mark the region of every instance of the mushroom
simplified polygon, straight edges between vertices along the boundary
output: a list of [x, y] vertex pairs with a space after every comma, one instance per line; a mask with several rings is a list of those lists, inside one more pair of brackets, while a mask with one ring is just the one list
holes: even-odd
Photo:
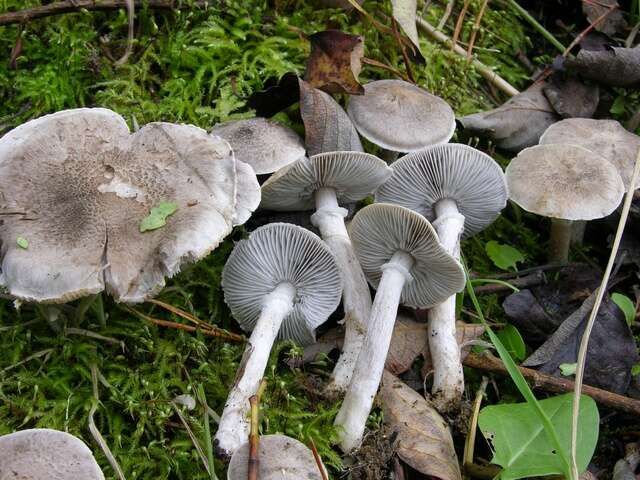
[[232, 222], [234, 226], [242, 225], [250, 218], [252, 214], [259, 206], [261, 199], [261, 189], [255, 173], [252, 167], [247, 163], [236, 160], [236, 174], [237, 178], [236, 185], [236, 207]]
[[344, 221], [347, 211], [339, 205], [358, 201], [371, 194], [391, 175], [392, 171], [383, 161], [372, 155], [361, 152], [330, 152], [302, 159], [276, 173], [263, 184], [261, 208], [283, 211], [309, 210], [315, 206], [316, 211], [311, 218], [312, 223], [320, 230], [321, 236], [336, 257], [344, 283], [343, 301], [346, 329], [342, 353], [335, 367], [328, 385], [328, 390], [338, 392], [346, 390], [358, 355], [361, 348], [371, 307], [371, 298], [368, 285], [352, 246]]
[[4, 222], [0, 225], [0, 284], [18, 299], [41, 302], [65, 302], [106, 289], [119, 302], [141, 302], [156, 294], [164, 286], [165, 278], [176, 274], [184, 263], [200, 259], [214, 249], [232, 229], [237, 205], [250, 208], [250, 203], [236, 201], [237, 165], [228, 143], [194, 126], [152, 122], [131, 135], [123, 118], [110, 110], [85, 108], [59, 112], [30, 121], [14, 129], [0, 139], [0, 214]]
[[428, 146], [448, 142], [454, 133], [456, 125], [454, 112], [444, 100], [410, 83], [400, 80], [378, 80], [365, 85], [365, 95], [350, 97], [347, 111], [359, 133], [369, 141], [385, 149], [384, 156], [385, 160], [393, 161], [397, 156], [394, 152], [409, 152], [418, 150]]
[[[476, 234], [491, 224], [505, 207], [508, 196], [505, 178], [501, 168], [491, 157], [471, 147], [460, 144], [443, 144], [408, 154], [393, 164], [393, 176], [376, 192], [376, 201], [397, 204], [415, 211], [426, 217], [433, 225], [443, 246], [449, 254], [458, 260], [460, 255], [460, 239], [462, 235], [466, 237]], [[428, 341], [434, 368], [434, 374], [432, 391], [436, 406], [441, 412], [447, 411], [459, 404], [464, 388], [464, 379], [459, 349], [456, 339], [455, 309], [456, 299], [454, 295], [428, 311], [429, 327]]]
[[222, 456], [229, 457], [248, 438], [249, 426], [246, 416], [249, 410], [249, 398], [255, 394], [265, 370], [271, 349], [276, 339], [290, 339], [302, 343], [308, 343], [314, 339], [313, 330], [325, 321], [338, 305], [342, 291], [342, 284], [334, 257], [322, 241], [312, 232], [290, 224], [273, 223], [256, 229], [248, 239], [240, 242], [229, 257], [222, 274], [222, 284], [226, 301], [234, 317], [243, 329], [252, 332], [241, 362], [235, 383], [228, 396], [215, 437], [218, 451]]
[[535, 146], [522, 150], [511, 162], [505, 172], [511, 199], [525, 210], [542, 216], [551, 217], [551, 234], [548, 259], [552, 262], [567, 263], [571, 238], [571, 225], [574, 220], [590, 220], [606, 216], [613, 212], [620, 202], [624, 193], [624, 185], [616, 167], [598, 154], [579, 146], [562, 144], [549, 144]]
[[335, 422], [340, 429], [342, 449], [347, 452], [358, 446], [361, 441], [367, 419], [382, 376], [386, 357], [388, 352], [399, 303], [412, 307], [427, 308], [436, 305], [464, 287], [465, 279], [462, 267], [440, 244], [434, 229], [422, 215], [400, 206], [380, 203], [367, 206], [358, 212], [351, 223], [350, 233], [358, 258], [369, 281], [377, 290], [373, 304], [367, 332], [349, 387]]
[[0, 479], [33, 480], [104, 480], [104, 476], [88, 447], [78, 438], [65, 432], [49, 429], [31, 429], [0, 436]]
[[250, 119], [231, 121], [215, 125], [210, 134], [219, 136], [229, 142], [237, 159], [250, 165], [257, 174], [269, 174], [297, 160], [305, 155], [305, 148], [301, 139], [293, 130], [272, 120], [258, 117]]
[[[286, 479], [323, 480], [319, 468], [325, 468], [317, 464], [312, 451], [299, 441], [284, 435], [277, 434], [260, 436], [258, 459], [259, 459], [258, 476], [259, 480], [279, 480]], [[249, 443], [247, 442], [237, 449], [230, 461], [227, 473], [227, 480], [244, 480], [248, 479]]]

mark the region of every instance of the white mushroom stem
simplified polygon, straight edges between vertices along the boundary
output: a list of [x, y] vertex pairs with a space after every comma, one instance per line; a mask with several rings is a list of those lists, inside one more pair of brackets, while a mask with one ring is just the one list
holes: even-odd
[[[455, 316], [456, 296], [453, 295], [446, 300], [428, 311], [428, 334], [429, 348], [433, 364], [433, 381], [432, 392], [436, 406], [441, 412], [449, 410], [459, 404], [464, 390], [464, 379], [459, 346], [456, 339], [456, 321]], [[444, 198], [435, 205], [435, 211], [437, 218], [433, 223], [442, 245], [454, 258], [458, 259], [460, 255], [460, 238], [464, 228], [464, 216], [460, 214], [455, 202]]]
[[368, 328], [363, 347], [358, 358], [352, 379], [334, 424], [339, 427], [340, 445], [344, 452], [348, 452], [360, 445], [367, 420], [383, 373], [386, 358], [389, 348], [401, 295], [405, 283], [413, 279], [409, 272], [415, 260], [406, 252], [399, 251], [382, 267], [383, 271], [372, 307]]
[[568, 261], [569, 250], [572, 237], [572, 228], [573, 222], [570, 220], [551, 218], [551, 231], [549, 249], [549, 259], [550, 263], [555, 263], [566, 264]]
[[343, 305], [345, 316], [345, 335], [342, 352], [334, 369], [327, 388], [331, 391], [344, 392], [347, 388], [351, 379], [354, 368], [363, 343], [371, 310], [371, 299], [369, 287], [348, 235], [344, 220], [348, 211], [338, 205], [335, 189], [329, 188], [320, 188], [315, 192], [316, 211], [311, 218], [312, 223], [320, 230], [321, 236], [335, 257], [343, 279]]
[[219, 454], [226, 457], [231, 456], [241, 445], [247, 441], [250, 427], [247, 416], [250, 409], [249, 398], [256, 393], [268, 362], [269, 356], [283, 320], [292, 310], [296, 291], [293, 285], [285, 282], [280, 284], [269, 294], [265, 296], [261, 314], [253, 330], [241, 361], [235, 383], [228, 397], [220, 419], [219, 425], [215, 438]]

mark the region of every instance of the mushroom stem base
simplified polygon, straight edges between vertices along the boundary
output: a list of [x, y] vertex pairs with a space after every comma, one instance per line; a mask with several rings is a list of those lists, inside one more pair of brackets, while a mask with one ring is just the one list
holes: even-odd
[[549, 263], [555, 263], [564, 264], [568, 263], [569, 250], [572, 238], [572, 229], [573, 221], [553, 218], [551, 220], [551, 233], [549, 247]]

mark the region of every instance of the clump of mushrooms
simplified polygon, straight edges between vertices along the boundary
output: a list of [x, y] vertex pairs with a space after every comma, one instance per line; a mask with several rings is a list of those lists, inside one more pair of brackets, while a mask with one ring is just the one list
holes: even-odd
[[222, 274], [222, 283], [226, 302], [242, 328], [252, 333], [244, 353], [235, 383], [230, 392], [223, 411], [215, 438], [218, 452], [221, 456], [229, 457], [247, 440], [249, 432], [249, 424], [246, 418], [250, 408], [249, 398], [256, 393], [264, 373], [273, 343], [278, 339], [292, 339], [304, 345], [313, 342], [315, 328], [324, 322], [339, 304], [342, 291], [342, 282], [334, 257], [324, 243], [313, 233], [295, 225], [280, 223], [272, 223], [255, 230], [248, 239], [240, 242], [229, 257]]
[[317, 209], [311, 218], [312, 223], [320, 230], [321, 236], [337, 259], [344, 285], [343, 301], [346, 329], [342, 353], [333, 372], [328, 387], [330, 391], [345, 391], [349, 383], [355, 363], [363, 342], [371, 307], [371, 299], [368, 285], [352, 246], [344, 221], [347, 211], [339, 205], [356, 202], [373, 193], [391, 174], [391, 170], [383, 161], [372, 155], [360, 152], [329, 152], [302, 159], [279, 171], [263, 184], [261, 207], [272, 210], [287, 211]]
[[[18, 299], [41, 302], [65, 302], [106, 290], [119, 302], [140, 302], [155, 295], [164, 285], [165, 279], [177, 273], [184, 263], [202, 258], [215, 248], [236, 224], [243, 222], [258, 205], [260, 192], [255, 174], [235, 159], [227, 142], [194, 126], [152, 122], [131, 135], [123, 118], [110, 110], [83, 108], [58, 112], [28, 122], [7, 133], [0, 141], [0, 254], [1, 263], [0, 284]], [[245, 186], [237, 193], [237, 184]]]
[[432, 226], [422, 215], [400, 206], [380, 203], [365, 207], [356, 214], [350, 226], [350, 234], [359, 260], [368, 279], [377, 290], [373, 304], [367, 332], [362, 349], [358, 357], [353, 376], [335, 423], [340, 428], [341, 448], [349, 452], [360, 444], [377, 389], [380, 383], [398, 309], [400, 303], [411, 307], [428, 308], [440, 303], [464, 287], [465, 279], [463, 270], [458, 262], [442, 247]]
[[[376, 201], [397, 204], [418, 212], [432, 222], [442, 245], [450, 255], [458, 260], [460, 256], [460, 238], [476, 234], [491, 224], [505, 207], [508, 196], [505, 178], [501, 168], [491, 157], [471, 147], [460, 144], [445, 144], [426, 148], [406, 155], [393, 164], [393, 175], [376, 193]], [[456, 340], [455, 294], [428, 311], [429, 327], [429, 346], [434, 368], [432, 393], [436, 407], [442, 412], [458, 406], [464, 389], [464, 380], [459, 347]]]
[[104, 480], [104, 476], [88, 447], [78, 438], [65, 432], [48, 429], [31, 429], [0, 436], [0, 479], [35, 480]]

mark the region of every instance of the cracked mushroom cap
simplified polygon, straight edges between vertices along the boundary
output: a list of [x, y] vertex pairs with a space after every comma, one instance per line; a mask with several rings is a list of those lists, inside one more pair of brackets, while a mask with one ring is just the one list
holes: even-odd
[[[281, 480], [285, 479], [308, 480], [321, 480], [322, 477], [312, 451], [299, 441], [287, 436], [277, 434], [261, 436], [259, 443], [259, 464], [258, 479], [263, 480]], [[248, 476], [249, 444], [247, 441], [233, 454], [228, 469], [227, 480], [246, 480]]]
[[70, 434], [60, 431], [48, 429], [31, 429], [0, 436], [0, 479], [25, 480], [104, 480], [104, 476], [88, 447], [81, 440]]
[[350, 225], [350, 236], [360, 263], [367, 278], [374, 288], [377, 288], [383, 273], [383, 267], [397, 251], [402, 251], [412, 256], [414, 263], [409, 272], [413, 278], [404, 285], [400, 302], [406, 306], [417, 308], [428, 308], [438, 304], [457, 292], [461, 291], [465, 284], [465, 275], [461, 266], [441, 245], [434, 229], [424, 217], [409, 209], [392, 204], [378, 203], [365, 207], [355, 215]]
[[444, 100], [410, 83], [400, 80], [378, 80], [365, 85], [365, 95], [351, 96], [348, 105], [348, 113], [359, 133], [373, 143], [388, 150], [403, 152], [415, 151], [430, 145], [445, 143], [452, 137], [456, 126], [454, 112]]
[[304, 345], [314, 341], [313, 330], [326, 321], [339, 304], [342, 292], [342, 283], [335, 259], [321, 239], [311, 232], [301, 227], [284, 223], [272, 223], [256, 229], [249, 238], [238, 243], [227, 261], [222, 274], [222, 283], [225, 299], [234, 317], [245, 331], [252, 331], [261, 313], [265, 296], [270, 293], [281, 283], [289, 282], [296, 290], [293, 309], [284, 319], [277, 339], [291, 339]]
[[491, 157], [469, 146], [460, 144], [442, 144], [407, 154], [393, 164], [393, 174], [376, 193], [376, 201], [401, 205], [419, 213], [432, 222], [436, 219], [435, 207], [438, 201], [447, 199], [454, 200], [460, 212], [465, 218], [464, 235], [469, 236], [480, 232], [495, 220], [505, 206], [508, 196], [506, 181], [502, 169]]
[[260, 117], [256, 118], [226, 122], [213, 127], [211, 134], [222, 137], [229, 142], [237, 159], [250, 165], [254, 170], [256, 174], [266, 174], [271, 173], [297, 160], [305, 155], [305, 147], [300, 137], [291, 129], [274, 121]]
[[540, 138], [540, 144], [570, 144], [583, 147], [605, 158], [616, 167], [623, 181], [626, 191], [630, 184], [637, 155], [640, 148], [640, 137], [628, 131], [618, 122], [614, 120], [599, 120], [584, 118], [570, 118], [555, 123], [548, 128]]
[[[150, 123], [132, 135], [122, 117], [109, 110], [84, 108], [59, 112], [30, 121], [9, 132], [0, 139], [0, 230], [0, 284], [19, 299], [41, 302], [65, 302], [106, 289], [117, 301], [140, 302], [154, 295], [164, 286], [165, 278], [176, 274], [185, 262], [197, 261], [214, 249], [231, 230], [236, 203], [236, 167], [229, 144], [197, 127], [164, 123]], [[152, 209], [169, 211], [163, 218], [154, 217]], [[152, 218], [153, 230], [141, 232], [143, 225]]]
[[617, 208], [624, 194], [624, 186], [615, 166], [599, 155], [580, 146], [561, 144], [550, 144], [530, 147], [521, 151], [511, 162], [505, 172], [511, 200], [526, 210], [539, 215], [568, 220], [590, 220], [607, 216]]
[[345, 151], [347, 152], [332, 152], [315, 155], [309, 158], [303, 158], [275, 173], [262, 186], [262, 197], [261, 208], [279, 211], [293, 211], [313, 209], [315, 205], [314, 194], [317, 189], [324, 187], [329, 187], [336, 190], [336, 195], [339, 203], [350, 203], [358, 201], [371, 194], [391, 176], [392, 170], [385, 162], [373, 155], [362, 152]]

